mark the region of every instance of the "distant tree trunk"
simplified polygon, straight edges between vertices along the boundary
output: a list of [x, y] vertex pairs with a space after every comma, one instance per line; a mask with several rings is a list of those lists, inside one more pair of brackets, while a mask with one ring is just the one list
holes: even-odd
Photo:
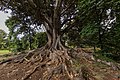
[[96, 51], [96, 45], [94, 45], [94, 54]]
[[28, 29], [29, 35], [29, 48], [31, 51], [32, 47], [32, 42], [31, 31], [31, 27], [29, 25], [29, 31]]
[[102, 51], [103, 48], [102, 37], [103, 32], [102, 34], [101, 31], [101, 25], [99, 28], [99, 44]]
[[31, 34], [29, 40], [30, 48], [29, 46], [30, 50], [32, 49], [32, 45]]

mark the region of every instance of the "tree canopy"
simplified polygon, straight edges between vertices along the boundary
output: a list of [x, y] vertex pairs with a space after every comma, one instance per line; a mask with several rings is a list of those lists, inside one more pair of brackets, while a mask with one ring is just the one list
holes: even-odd
[[[77, 28], [79, 28], [79, 31], [83, 31], [81, 30], [86, 26], [90, 24], [94, 24], [98, 26], [98, 31], [99, 43], [101, 46], [102, 49], [102, 37], [104, 33], [108, 30], [108, 27], [113, 27], [111, 26], [118, 22], [119, 13], [120, 5], [119, 7], [120, 2], [115, 0], [93, 0], [89, 1], [91, 0], [19, 0], [1, 0], [0, 2], [1, 6], [1, 10], [7, 12], [7, 9], [11, 9], [12, 11], [11, 15], [17, 18], [19, 22], [15, 25], [18, 27], [19, 27], [23, 28], [21, 30], [25, 29], [29, 26], [34, 26], [34, 28], [43, 26], [45, 27], [48, 38], [48, 42], [45, 47], [51, 49], [64, 49], [64, 46], [62, 41], [61, 38], [64, 34], [64, 33], [68, 33], [70, 29]], [[111, 20], [114, 20], [112, 23]], [[109, 14], [106, 13], [108, 12]]]

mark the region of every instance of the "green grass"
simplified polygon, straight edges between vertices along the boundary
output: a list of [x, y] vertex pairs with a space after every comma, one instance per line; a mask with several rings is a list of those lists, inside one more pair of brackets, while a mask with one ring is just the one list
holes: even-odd
[[8, 50], [0, 50], [0, 55], [2, 55], [10, 53], [10, 51]]

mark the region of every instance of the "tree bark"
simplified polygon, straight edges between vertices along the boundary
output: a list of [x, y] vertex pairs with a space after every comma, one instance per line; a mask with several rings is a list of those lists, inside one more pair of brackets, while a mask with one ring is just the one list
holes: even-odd
[[65, 48], [62, 43], [61, 40], [61, 36], [56, 29], [53, 29], [51, 32], [46, 30], [47, 38], [48, 36], [48, 41], [46, 45], [46, 48], [52, 50], [61, 50], [65, 49]]

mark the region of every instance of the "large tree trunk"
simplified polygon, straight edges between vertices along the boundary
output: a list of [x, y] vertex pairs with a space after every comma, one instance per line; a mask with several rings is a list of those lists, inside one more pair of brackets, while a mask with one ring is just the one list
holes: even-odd
[[65, 48], [62, 43], [61, 40], [61, 35], [57, 30], [53, 29], [50, 33], [50, 31], [46, 31], [48, 37], [48, 41], [46, 45], [46, 48], [52, 50], [64, 50]]

